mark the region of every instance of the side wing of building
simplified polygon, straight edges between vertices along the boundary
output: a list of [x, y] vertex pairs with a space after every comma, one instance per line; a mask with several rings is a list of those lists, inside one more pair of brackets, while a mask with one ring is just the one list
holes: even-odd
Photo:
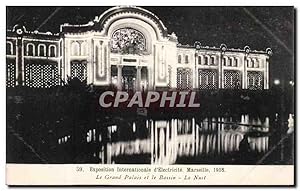
[[6, 44], [6, 87], [25, 86], [33, 88], [48, 88], [53, 86], [62, 85], [62, 80], [61, 76], [63, 71], [62, 52], [62, 39], [57, 35], [53, 35], [52, 33], [28, 32], [25, 27], [23, 27], [16, 25], [13, 29], [7, 31]]
[[192, 47], [184, 46], [181, 45], [177, 46], [177, 63], [175, 68], [176, 70], [171, 77], [174, 79], [172, 86], [181, 89], [241, 89], [258, 90], [269, 89], [269, 58], [271, 53], [272, 53], [270, 48], [265, 51], [250, 51], [250, 48], [246, 46], [244, 50], [240, 49], [228, 49], [223, 43], [220, 48], [212, 47], [201, 47], [199, 43], [200, 48], [196, 48], [196, 45]]

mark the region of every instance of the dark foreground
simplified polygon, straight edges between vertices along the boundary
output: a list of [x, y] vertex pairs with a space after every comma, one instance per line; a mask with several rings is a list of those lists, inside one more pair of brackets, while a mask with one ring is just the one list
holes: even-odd
[[264, 97], [253, 97], [248, 94], [250, 99], [243, 99], [244, 97], [235, 93], [229, 95], [217, 93], [203, 93], [201, 100], [204, 100], [199, 110], [189, 111], [178, 110], [174, 111], [148, 111], [146, 115], [131, 111], [113, 111], [109, 112], [100, 110], [97, 105], [97, 92], [81, 88], [64, 87], [50, 90], [36, 91], [20, 89], [20, 90], [7, 90], [7, 163], [77, 163], [128, 164], [132, 163], [137, 164], [294, 164], [294, 135], [291, 121], [288, 122], [289, 114], [289, 109], [271, 100]]

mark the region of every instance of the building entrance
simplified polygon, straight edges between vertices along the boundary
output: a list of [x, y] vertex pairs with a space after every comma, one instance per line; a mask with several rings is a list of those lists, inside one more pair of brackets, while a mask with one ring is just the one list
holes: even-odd
[[137, 86], [138, 85], [136, 80], [137, 71], [136, 67], [132, 66], [123, 66], [122, 71], [122, 89], [126, 91], [136, 91], [137, 89], [136, 85]]
[[149, 84], [148, 71], [147, 67], [143, 66], [131, 66], [121, 65], [117, 66], [113, 65], [111, 69], [112, 84], [119, 90], [128, 91], [146, 91], [148, 88]]

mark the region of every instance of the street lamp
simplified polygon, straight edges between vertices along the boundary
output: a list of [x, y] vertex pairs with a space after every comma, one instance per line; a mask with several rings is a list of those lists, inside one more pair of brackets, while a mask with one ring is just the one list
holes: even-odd
[[280, 84], [280, 80], [279, 79], [275, 79], [274, 82], [275, 85], [279, 85]]

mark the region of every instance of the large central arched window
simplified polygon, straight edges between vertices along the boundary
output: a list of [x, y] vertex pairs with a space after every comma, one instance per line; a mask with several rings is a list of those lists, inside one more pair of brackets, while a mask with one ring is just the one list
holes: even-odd
[[113, 33], [111, 39], [111, 52], [115, 53], [128, 54], [142, 54], [145, 50], [146, 52], [146, 40], [143, 34], [140, 32], [132, 28], [120, 28]]

